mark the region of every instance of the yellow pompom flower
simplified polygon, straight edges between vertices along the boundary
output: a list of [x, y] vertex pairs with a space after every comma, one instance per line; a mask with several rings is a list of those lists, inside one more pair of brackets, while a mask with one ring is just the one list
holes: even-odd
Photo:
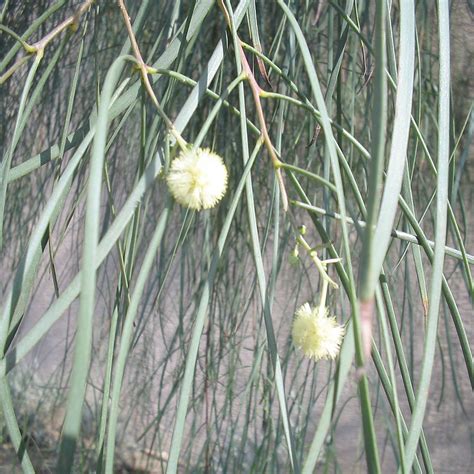
[[196, 210], [207, 209], [214, 207], [221, 199], [225, 193], [227, 186], [228, 173], [221, 157], [207, 149], [199, 149], [183, 150], [178, 157], [174, 159], [171, 164], [169, 172], [166, 179], [169, 189], [176, 201], [183, 206]]
[[319, 307], [312, 309], [307, 302], [296, 311], [292, 329], [292, 336], [295, 346], [302, 351], [304, 355], [315, 360], [326, 359], [335, 359], [339, 352], [342, 339], [344, 335], [344, 327], [338, 324], [335, 317], [329, 316], [326, 308], [322, 313]]

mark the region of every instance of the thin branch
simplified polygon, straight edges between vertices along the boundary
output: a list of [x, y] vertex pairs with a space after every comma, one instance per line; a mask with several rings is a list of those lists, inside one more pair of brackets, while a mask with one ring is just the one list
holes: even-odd
[[178, 145], [183, 150], [187, 148], [187, 143], [175, 127], [164, 111], [155, 95], [148, 77], [148, 74], [156, 73], [156, 70], [148, 66], [144, 61], [139, 48], [124, 1], [125, 0], [117, 0], [124, 19], [125, 24], [135, 58], [137, 62], [137, 65], [140, 71], [143, 83], [147, 92], [161, 117], [165, 123], [171, 135], [175, 138]]
[[[239, 45], [239, 52], [242, 66], [252, 92], [255, 104], [263, 141], [270, 155], [276, 174], [281, 193], [283, 208], [285, 212], [288, 210], [288, 198], [281, 171], [281, 167], [282, 163], [276, 155], [269, 135], [261, 102], [261, 98], [265, 93], [258, 84], [253, 73], [243, 50], [243, 43], [235, 30], [235, 34]], [[224, 4], [223, 0], [219, 0], [219, 5], [223, 13], [229, 28], [232, 30], [232, 22], [228, 10]]]
[[[299, 201], [291, 200], [292, 205], [302, 208], [314, 213], [336, 219], [337, 220], [342, 220], [342, 217], [339, 213], [328, 211], [322, 208], [306, 204]], [[391, 236], [410, 243], [421, 245], [419, 238], [415, 235], [401, 231], [396, 230], [392, 230]], [[463, 255], [461, 251], [446, 245], [445, 250], [446, 255], [450, 256], [459, 260], [463, 260]], [[359, 220], [356, 222], [348, 216], [345, 221], [350, 224], [358, 225], [359, 227], [363, 228], [367, 225], [365, 221]], [[474, 264], [474, 255], [466, 254], [467, 263]], [[430, 240], [427, 240], [428, 245], [432, 248], [434, 248], [434, 242]]]
[[57, 36], [66, 29], [70, 27], [75, 31], [77, 29], [80, 18], [91, 6], [94, 0], [86, 0], [79, 8], [76, 12], [61, 23], [56, 27], [53, 30], [40, 40], [31, 46], [37, 51], [44, 50], [47, 45]]
[[44, 37], [31, 45], [26, 42], [10, 29], [2, 25], [0, 29], [11, 35], [13, 37], [20, 42], [26, 53], [25, 55], [20, 57], [0, 78], [0, 85], [2, 84], [18, 70], [28, 59], [34, 55], [38, 55], [43, 56], [45, 48], [52, 40], [70, 26], [76, 32], [80, 18], [91, 6], [94, 0], [86, 0], [78, 9], [75, 13], [66, 19], [58, 25]]

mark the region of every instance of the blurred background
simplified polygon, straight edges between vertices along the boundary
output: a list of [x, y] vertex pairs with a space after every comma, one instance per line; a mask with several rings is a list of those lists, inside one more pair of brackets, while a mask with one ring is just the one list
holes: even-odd
[[[244, 170], [241, 113], [246, 112], [250, 152], [259, 147], [259, 122], [251, 89], [244, 84], [244, 111], [236, 85], [227, 96], [226, 89], [238, 75], [232, 39], [217, 1], [128, 2], [127, 7], [144, 61], [157, 68], [152, 87], [166, 114], [190, 144], [197, 139], [223, 157], [230, 174], [228, 193], [217, 208], [195, 214], [170, 203], [165, 181], [159, 175], [134, 199], [145, 169], [154, 161], [166, 168], [176, 151], [167, 129], [142, 85], [133, 63], [125, 63], [118, 81], [108, 130], [100, 208], [100, 240], [111, 242], [97, 271], [91, 363], [74, 466], [76, 472], [102, 472], [109, 425], [110, 393], [115, 382], [121, 384], [114, 462], [115, 472], [162, 472], [166, 470], [193, 330], [206, 290], [209, 298], [195, 365], [178, 464], [178, 472], [290, 472], [290, 461], [284, 419], [289, 420], [296, 466], [303, 467], [340, 366], [339, 360], [312, 362], [294, 348], [290, 337], [294, 310], [306, 302], [318, 304], [321, 281], [312, 259], [301, 251], [297, 263], [289, 258], [296, 245], [296, 225], [307, 225], [306, 238], [323, 258], [342, 256], [342, 268], [348, 269], [336, 195], [315, 178], [298, 171], [284, 176], [290, 203], [290, 215], [281, 211], [281, 196], [268, 152], [262, 146], [251, 171], [251, 194], [235, 195]], [[0, 138], [5, 191], [0, 269], [1, 316], [13, 291], [14, 308], [3, 347], [5, 355], [30, 347], [19, 360], [4, 358], [1, 375], [11, 395], [22, 442], [37, 473], [55, 470], [72, 366], [79, 298], [68, 294], [81, 270], [91, 147], [86, 135], [93, 127], [107, 71], [118, 56], [131, 53], [123, 18], [116, 1], [96, 1], [79, 16], [80, 1], [6, 1], [1, 8], [0, 61]], [[474, 5], [469, 1], [450, 1], [451, 83], [448, 245], [458, 251], [446, 256], [443, 273], [448, 287], [441, 298], [434, 364], [423, 427], [425, 452], [418, 451], [415, 472], [471, 472], [474, 437], [470, 344], [474, 338], [472, 268], [474, 249], [473, 83]], [[373, 127], [375, 1], [287, 1], [305, 37], [321, 86], [339, 149], [347, 213], [353, 221], [364, 221]], [[420, 376], [432, 264], [412, 220], [399, 208], [393, 228], [414, 238], [393, 237], [383, 267], [377, 316], [373, 323], [374, 351], [366, 368], [382, 472], [395, 472], [401, 458], [390, 386], [395, 386], [401, 414], [409, 427], [413, 394]], [[333, 182], [328, 148], [295, 33], [277, 2], [252, 1], [231, 2], [250, 66], [260, 87], [273, 94], [261, 101], [271, 140], [283, 162]], [[438, 17], [435, 1], [416, 1], [416, 38], [412, 117], [402, 195], [426, 239], [433, 240], [436, 216], [436, 177], [431, 164], [437, 157], [439, 80]], [[317, 457], [316, 472], [367, 472], [357, 373], [352, 360]], [[132, 338], [123, 381], [114, 378], [126, 318], [152, 235], [161, 221], [164, 229], [134, 317]], [[388, 1], [387, 30], [388, 71], [395, 79], [399, 48], [400, 4]], [[351, 297], [333, 264], [328, 272], [341, 288], [329, 291], [328, 306], [341, 324], [351, 319]], [[8, 426], [0, 417], [0, 472], [22, 472]], [[23, 259], [32, 248], [34, 233], [68, 170], [72, 172], [49, 220], [27, 274]], [[76, 25], [65, 29], [48, 43], [37, 66], [10, 30], [32, 45], [46, 37], [62, 21], [76, 14]], [[348, 225], [353, 275], [357, 276], [362, 265], [362, 226]], [[277, 353], [281, 366], [288, 414], [281, 412], [273, 363]], [[235, 199], [237, 205], [212, 279], [212, 258]], [[130, 200], [135, 204], [127, 222], [115, 238], [107, 232]], [[396, 90], [388, 85], [387, 156], [390, 149]], [[212, 123], [206, 123], [220, 97], [226, 98]], [[259, 64], [253, 47], [275, 64]], [[262, 293], [258, 258], [263, 261], [265, 298]], [[29, 347], [27, 338], [36, 331], [42, 335]], [[259, 233], [258, 251], [253, 242], [253, 227]], [[387, 376], [390, 358], [395, 372]], [[384, 334], [382, 317], [390, 333]]]

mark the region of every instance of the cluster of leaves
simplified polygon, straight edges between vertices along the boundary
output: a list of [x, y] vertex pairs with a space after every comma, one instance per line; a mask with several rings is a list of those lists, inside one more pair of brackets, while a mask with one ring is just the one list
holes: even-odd
[[[0, 14], [0, 85], [2, 161], [0, 168], [0, 397], [6, 432], [26, 473], [38, 466], [22, 434], [39, 432], [34, 418], [23, 423], [14, 399], [15, 380], [33, 364], [35, 373], [24, 389], [23, 412], [45, 405], [61, 419], [51, 435], [58, 472], [90, 468], [110, 473], [122, 458], [115, 444], [132, 448], [143, 469], [246, 471], [313, 471], [318, 462], [337, 467], [365, 462], [371, 473], [398, 467], [401, 473], [431, 471], [440, 464], [424, 433], [430, 381], [442, 370], [441, 399], [449, 377], [459, 406], [463, 411], [474, 375], [466, 318], [472, 310], [473, 288], [466, 194], [469, 179], [468, 154], [474, 129], [471, 103], [452, 111], [450, 98], [449, 2], [377, 2], [223, 1], [65, 2], [5, 2]], [[197, 213], [174, 205], [164, 178], [172, 160], [186, 142], [211, 149], [222, 156], [229, 171], [228, 193], [216, 209]], [[289, 336], [294, 310], [307, 301], [318, 302], [320, 288], [327, 279], [338, 282], [340, 290], [331, 290], [327, 302], [347, 333], [336, 364], [308, 362], [295, 352]], [[338, 434], [353, 395], [360, 403], [362, 443], [355, 441], [349, 459], [338, 457]], [[308, 228], [296, 268], [287, 260], [303, 223]], [[329, 269], [317, 266], [326, 261], [334, 263]]]

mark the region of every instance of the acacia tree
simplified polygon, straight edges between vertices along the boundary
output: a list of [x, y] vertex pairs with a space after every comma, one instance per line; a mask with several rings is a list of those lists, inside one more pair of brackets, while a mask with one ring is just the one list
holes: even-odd
[[[473, 131], [472, 104], [458, 99], [471, 90], [451, 75], [450, 12], [448, 1], [348, 2], [249, 1], [75, 2], [5, 2], [1, 12], [1, 88], [3, 157], [0, 172], [0, 227], [2, 299], [0, 327], [0, 392], [5, 434], [27, 473], [51, 463], [60, 472], [91, 469], [110, 473], [122, 463], [145, 470], [312, 471], [318, 466], [348, 469], [360, 463], [370, 471], [430, 472], [443, 466], [436, 441], [428, 443], [430, 385], [443, 402], [449, 388], [457, 399], [446, 410], [469, 411], [473, 369], [467, 322], [472, 311], [473, 282], [468, 223], [469, 150]], [[339, 455], [346, 430], [353, 439], [349, 454]], [[469, 7], [461, 3], [454, 15]]]

